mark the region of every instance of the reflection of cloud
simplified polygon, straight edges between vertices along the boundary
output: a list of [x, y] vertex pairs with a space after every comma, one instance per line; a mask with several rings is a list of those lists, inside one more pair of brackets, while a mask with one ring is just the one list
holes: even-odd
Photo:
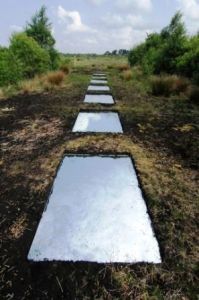
[[80, 113], [78, 116], [75, 126], [75, 130], [85, 131], [88, 130], [89, 127], [93, 125], [90, 125], [94, 122], [96, 122], [100, 121], [101, 117], [99, 114], [93, 113]]

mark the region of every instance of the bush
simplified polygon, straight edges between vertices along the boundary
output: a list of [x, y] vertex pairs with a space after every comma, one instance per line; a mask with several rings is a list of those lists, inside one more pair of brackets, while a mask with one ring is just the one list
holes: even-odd
[[22, 66], [19, 61], [15, 56], [12, 51], [6, 48], [0, 48], [0, 86], [2, 86], [10, 84], [16, 84], [22, 77]]
[[67, 64], [63, 64], [60, 66], [60, 70], [66, 74], [66, 75], [69, 74], [69, 70], [70, 72], [69, 67]]
[[37, 74], [46, 72], [50, 67], [50, 58], [48, 52], [40, 47], [38, 43], [31, 37], [29, 37], [24, 33], [17, 33], [19, 34], [15, 34], [11, 37], [10, 44], [10, 50], [20, 62], [23, 72], [23, 77], [26, 78], [31, 78], [35, 76]]
[[194, 86], [191, 88], [190, 97], [190, 101], [195, 104], [199, 104], [199, 88], [198, 86]]
[[128, 64], [122, 64], [124, 65], [120, 65], [118, 66], [118, 70], [122, 72], [125, 71], [129, 70], [130, 68]]
[[162, 76], [158, 77], [153, 77], [151, 80], [151, 82], [152, 94], [156, 96], [170, 96], [170, 95], [172, 92], [173, 82], [173, 78], [170, 76]]
[[191, 77], [197, 82], [195, 83], [199, 83], [199, 39], [199, 35], [197, 36], [192, 37], [187, 41], [186, 46], [186, 52], [181, 56], [177, 59], [177, 71], [185, 76], [190, 77]]
[[183, 77], [175, 76], [173, 76], [173, 92], [177, 94], [184, 93], [186, 92], [190, 84], [189, 80]]
[[127, 81], [131, 80], [132, 78], [132, 71], [130, 70], [125, 70], [124, 72], [123, 70], [122, 77], [123, 79]]
[[191, 78], [193, 78], [199, 84], [199, 36], [198, 34], [192, 37], [187, 36], [185, 26], [182, 20], [182, 14], [179, 12], [174, 15], [169, 25], [162, 30], [159, 34], [155, 33], [149, 34], [144, 42], [131, 50], [128, 57], [130, 65], [133, 66], [140, 65], [142, 68], [145, 74], [159, 74], [164, 73], [173, 74], [177, 74]]
[[152, 77], [151, 82], [152, 94], [156, 96], [161, 96], [161, 95], [165, 96], [169, 96], [172, 94], [176, 94], [185, 93], [187, 90], [190, 83], [189, 82], [186, 78], [181, 77], [174, 75], [173, 76], [169, 75], [166, 76], [164, 75], [157, 77], [156, 76]]
[[65, 76], [64, 72], [60, 71], [55, 71], [57, 72], [52, 72], [47, 75], [47, 79], [48, 83], [49, 83], [54, 86], [60, 86], [63, 82]]
[[50, 66], [51, 70], [55, 70], [58, 69], [60, 62], [60, 57], [58, 51], [53, 48], [50, 48], [48, 51], [50, 59]]

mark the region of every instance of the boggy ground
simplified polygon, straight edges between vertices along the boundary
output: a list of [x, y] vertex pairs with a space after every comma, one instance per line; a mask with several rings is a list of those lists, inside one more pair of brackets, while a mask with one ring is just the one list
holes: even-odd
[[[1, 262], [0, 277], [0, 299], [197, 299], [197, 288], [198, 236], [197, 232], [198, 190], [197, 180], [198, 108], [190, 104], [186, 97], [156, 98], [146, 95], [140, 79], [132, 82], [123, 81], [117, 68], [104, 68], [110, 76], [110, 82], [117, 102], [115, 106], [83, 105], [82, 101], [89, 81], [89, 74], [95, 66], [78, 68], [68, 77], [65, 87], [59, 90], [39, 94], [19, 95], [10, 99], [0, 101], [0, 118], [2, 132], [1, 145], [1, 165], [0, 242], [0, 258]], [[160, 246], [163, 261], [161, 265], [142, 264], [130, 265], [113, 264], [103, 265], [84, 263], [48, 263], [32, 264], [27, 261], [27, 255], [49, 194], [59, 163], [65, 153], [127, 153], [133, 157], [141, 184], [143, 188], [148, 208]], [[91, 108], [97, 110], [119, 109], [125, 135], [103, 134], [72, 134], [71, 130], [79, 110]]]

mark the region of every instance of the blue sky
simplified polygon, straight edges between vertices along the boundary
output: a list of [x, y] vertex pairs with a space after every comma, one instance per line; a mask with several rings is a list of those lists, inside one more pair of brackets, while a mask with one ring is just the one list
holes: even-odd
[[48, 11], [48, 15], [53, 25], [52, 31], [57, 42], [56, 46], [59, 51], [70, 53], [102, 53], [108, 50], [110, 51], [116, 49], [124, 48], [128, 49], [137, 44], [145, 39], [147, 33], [158, 31], [169, 23], [171, 18], [177, 10], [181, 10], [184, 16], [184, 20], [189, 33], [193, 34], [199, 31], [199, 0], [167, 0], [163, 1], [159, 0], [64, 0], [54, 0], [42, 1], [36, 0], [32, 1], [22, 0], [7, 0], [0, 3], [0, 45], [8, 45], [10, 36], [13, 31], [18, 31], [22, 30], [26, 23], [31, 17], [42, 5], [46, 5]]

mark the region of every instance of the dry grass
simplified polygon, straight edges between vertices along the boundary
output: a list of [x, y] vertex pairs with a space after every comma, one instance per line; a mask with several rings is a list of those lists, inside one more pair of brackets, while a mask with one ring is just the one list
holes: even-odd
[[130, 70], [126, 70], [122, 72], [122, 75], [121, 75], [124, 80], [128, 81], [132, 79], [132, 71]]
[[64, 64], [60, 66], [60, 70], [65, 74], [68, 75], [70, 71], [69, 66], [66, 64]]
[[130, 68], [131, 67], [127, 64], [123, 64], [118, 66], [118, 70], [122, 72], [125, 71], [129, 70]]
[[24, 94], [29, 94], [42, 89], [42, 85], [43, 81], [41, 76], [37, 76], [34, 78], [29, 80], [25, 80], [20, 83], [19, 86], [20, 91]]
[[173, 78], [173, 89], [176, 94], [178, 94], [185, 93], [187, 90], [190, 84], [189, 80], [187, 78], [176, 76], [172, 76]]
[[59, 86], [63, 83], [65, 75], [66, 74], [62, 71], [54, 71], [56, 72], [51, 72], [46, 75], [47, 82], [53, 86]]
[[187, 91], [189, 84], [190, 84], [188, 80], [182, 77], [181, 77], [174, 75], [163, 75], [161, 76], [154, 76], [151, 78], [151, 82], [152, 94], [156, 96], [169, 96], [172, 94], [176, 94], [178, 95]]
[[3, 91], [0, 87], [0, 99], [6, 98], [5, 97], [5, 96]]
[[18, 218], [17, 219], [10, 227], [9, 230], [9, 237], [12, 239], [16, 239], [20, 238], [23, 234], [26, 228], [27, 224], [27, 216], [25, 215], [23, 215]]
[[190, 93], [190, 97], [189, 98], [191, 102], [195, 104], [199, 104], [199, 88], [198, 86], [195, 86], [191, 87]]

